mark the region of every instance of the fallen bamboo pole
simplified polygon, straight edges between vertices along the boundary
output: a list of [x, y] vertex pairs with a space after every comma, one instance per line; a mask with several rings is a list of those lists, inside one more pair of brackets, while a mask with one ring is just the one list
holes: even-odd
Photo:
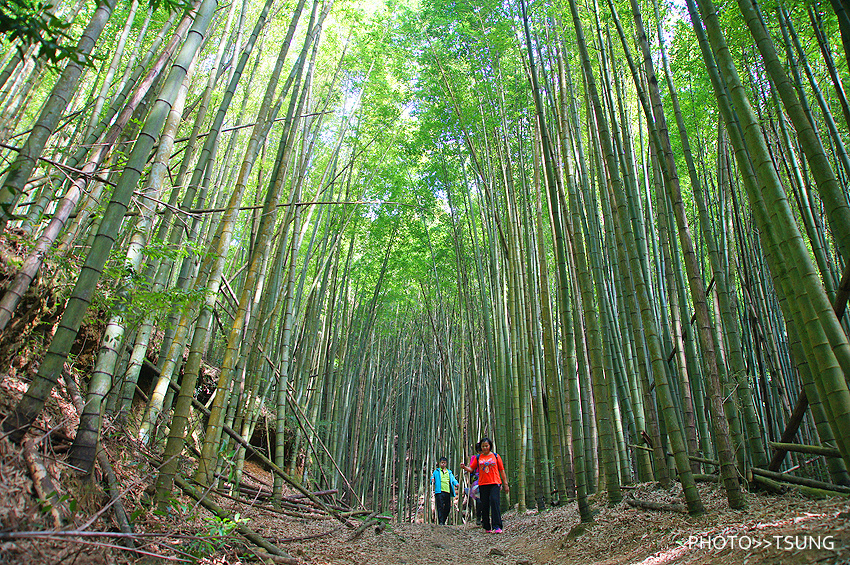
[[[811, 445], [777, 442], [769, 442], [770, 447], [778, 450], [819, 455], [830, 457], [841, 457], [840, 453], [838, 449], [829, 446]], [[774, 469], [768, 469], [772, 471]]]
[[[234, 441], [252, 453], [287, 483], [300, 492], [322, 509], [342, 523], [349, 527], [355, 527], [339, 514], [339, 512], [331, 508], [308, 490], [291, 477], [238, 433], [225, 423], [222, 427], [223, 432], [230, 436]], [[201, 402], [194, 398], [192, 398], [192, 405], [203, 414], [208, 417], [211, 413]], [[148, 360], [144, 358], [144, 364], [159, 374], [159, 369]], [[175, 382], [170, 382], [169, 387], [179, 393], [180, 388]]]
[[830, 491], [845, 494], [850, 494], [850, 487], [847, 487], [810, 479], [799, 477], [785, 473], [774, 472], [754, 467], [752, 471], [753, 474], [773, 479], [777, 481], [784, 482], [796, 485], [800, 485], [816, 489]]
[[67, 511], [59, 497], [57, 491], [37, 449], [34, 440], [29, 439], [24, 441], [22, 445], [24, 458], [27, 463], [31, 476], [34, 489], [45, 511], [51, 514], [55, 529], [62, 530], [64, 523], [63, 516]]
[[376, 518], [378, 512], [373, 512], [365, 519], [364, 523], [352, 532], [348, 539], [350, 542], [358, 537], [367, 529], [373, 525], [376, 525], [380, 523], [380, 520]]
[[[208, 497], [198, 491], [178, 474], [175, 474], [174, 481], [184, 492], [218, 517], [224, 519], [231, 519], [231, 515], [226, 511], [215, 503]], [[298, 562], [288, 554], [267, 540], [262, 536], [241, 522], [236, 522], [235, 529], [244, 537], [252, 543], [273, 555], [287, 559], [291, 559], [293, 564]]]
[[[689, 460], [697, 462], [719, 466], [719, 461], [698, 456], [694, 455], [688, 455]], [[650, 447], [634, 444], [628, 444], [628, 446], [634, 448], [652, 452], [654, 450]], [[673, 457], [672, 453], [668, 452], [666, 456]]]
[[750, 474], [750, 480], [758, 483], [765, 489], [778, 494], [782, 494], [791, 490], [795, 490], [804, 496], [816, 500], [837, 496], [850, 497], [850, 494], [840, 493], [832, 491], [801, 485], [779, 482], [757, 474]]

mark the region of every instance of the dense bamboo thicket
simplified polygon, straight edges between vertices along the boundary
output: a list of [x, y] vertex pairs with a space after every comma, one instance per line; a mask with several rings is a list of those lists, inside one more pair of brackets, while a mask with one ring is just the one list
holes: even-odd
[[92, 473], [106, 423], [160, 456], [155, 497], [164, 511], [185, 481], [238, 492], [249, 441], [274, 475], [278, 501], [286, 483], [305, 492], [337, 488], [347, 500], [408, 521], [431, 520], [429, 478], [440, 455], [456, 469], [484, 434], [507, 463], [512, 489], [503, 501], [522, 510], [576, 502], [582, 520], [592, 520], [589, 495], [602, 490], [613, 505], [629, 483], [654, 481], [663, 489], [678, 481], [689, 513], [704, 512], [696, 480], [716, 479], [733, 509], [744, 508], [743, 490], [763, 488], [772, 472], [850, 487], [850, 324], [844, 313], [850, 289], [850, 109], [842, 82], [850, 81], [850, 13], [845, 2], [661, 2], [653, 0], [376, 3], [336, 0], [190, 1], [64, 0], [33, 16], [56, 28], [53, 46], [23, 32], [0, 38], [0, 220], [4, 273], [0, 310], [2, 372], [15, 367], [28, 389], [2, 428], [20, 442], [57, 386], [81, 389], [85, 401], [68, 462], [83, 476]]

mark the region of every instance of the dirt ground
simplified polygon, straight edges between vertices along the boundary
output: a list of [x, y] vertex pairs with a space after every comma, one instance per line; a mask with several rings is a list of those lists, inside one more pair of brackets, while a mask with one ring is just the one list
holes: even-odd
[[[503, 534], [488, 534], [472, 524], [437, 525], [388, 523], [379, 534], [371, 527], [354, 537], [352, 529], [323, 514], [278, 511], [212, 494], [208, 495], [228, 512], [293, 557], [281, 563], [308, 565], [413, 565], [466, 563], [478, 559], [494, 565], [608, 565], [721, 564], [737, 565], [850, 564], [850, 499], [837, 497], [814, 501], [792, 491], [781, 496], [747, 492], [747, 510], [731, 511], [717, 484], [700, 484], [700, 493], [707, 512], [698, 518], [675, 512], [638, 509], [624, 503], [609, 507], [605, 495], [597, 494], [590, 500], [596, 513], [592, 524], [580, 524], [575, 503], [543, 512], [505, 512]], [[138, 533], [136, 554], [116, 547], [120, 539], [74, 536], [56, 530], [49, 513], [36, 498], [22, 448], [0, 437], [0, 564], [55, 565], [158, 563], [186, 561], [220, 565], [258, 562], [254, 549], [235, 533], [221, 538], [222, 524], [186, 496], [177, 496], [169, 513], [157, 513], [146, 493], [155, 476], [150, 454], [120, 430], [106, 428], [105, 447], [122, 487], [122, 499]], [[73, 408], [57, 388], [38, 423], [40, 430], [54, 430], [49, 439], [41, 435], [39, 450], [65, 507], [65, 530], [84, 529], [90, 532], [113, 532], [117, 529], [100, 485], [78, 482], [63, 463], [76, 422]], [[668, 492], [645, 483], [627, 488], [629, 497], [659, 503], [681, 502], [678, 487]], [[0, 380], [0, 412], [9, 407], [23, 391], [15, 379], [4, 378]], [[267, 488], [272, 476], [249, 461], [245, 485]], [[41, 531], [39, 539], [8, 538], [8, 532]]]
[[[472, 524], [447, 525], [390, 523], [378, 534], [372, 526], [355, 538], [352, 529], [325, 515], [295, 516], [210, 494], [223, 508], [295, 558], [290, 562], [306, 565], [412, 565], [464, 563], [484, 559], [493, 565], [603, 565], [722, 564], [737, 565], [797, 564], [850, 564], [850, 500], [838, 497], [815, 501], [790, 493], [780, 496], [749, 493], [747, 510], [731, 511], [716, 484], [700, 486], [707, 513], [697, 518], [676, 512], [636, 509], [624, 503], [608, 508], [603, 495], [594, 496], [595, 522], [580, 525], [575, 504], [542, 512], [505, 512], [505, 533], [489, 534]], [[211, 535], [217, 522], [204, 510], [193, 506], [191, 499], [181, 497], [182, 513], [159, 515], [149, 506], [136, 516], [135, 532], [161, 537], [140, 537], [136, 547], [152, 556], [139, 555], [105, 546], [119, 540], [97, 540], [59, 535], [39, 540], [2, 540], [2, 531], [29, 529], [52, 529], [45, 516], [38, 525], [37, 506], [26, 489], [26, 471], [18, 463], [17, 448], [2, 438], [0, 448], [1, 511], [0, 564], [164, 563], [167, 555], [170, 561], [187, 557], [187, 551], [199, 544], [198, 536]], [[222, 539], [206, 538], [213, 545], [195, 556], [196, 562], [214, 564], [258, 563], [250, 554], [255, 550], [236, 535]], [[646, 483], [630, 490], [633, 497], [658, 502], [676, 502], [679, 493], [661, 491]], [[139, 496], [144, 487], [131, 485], [125, 496], [129, 512], [145, 507]], [[107, 514], [89, 526], [89, 530], [116, 531]], [[140, 478], [124, 469], [124, 481], [135, 481]], [[90, 509], [103, 505], [105, 498], [91, 502]], [[89, 516], [79, 515], [76, 520], [77, 528]], [[8, 523], [10, 516], [18, 516], [19, 524]]]
[[[749, 508], [743, 511], [729, 511], [715, 485], [701, 489], [708, 511], [704, 516], [693, 518], [683, 514], [635, 509], [624, 503], [611, 508], [594, 505], [599, 510], [592, 524], [580, 525], [575, 505], [540, 513], [506, 513], [504, 534], [488, 534], [472, 524], [449, 526], [422, 524], [396, 525], [379, 535], [369, 532], [357, 541], [347, 541], [345, 533], [304, 544], [305, 562], [318, 564], [403, 565], [463, 563], [484, 558], [490, 563], [501, 565], [592, 565], [731, 564], [850, 564], [850, 503], [845, 499], [829, 499], [816, 502], [790, 494], [777, 497], [748, 494]], [[669, 498], [666, 494], [642, 484], [634, 493], [645, 500]]]

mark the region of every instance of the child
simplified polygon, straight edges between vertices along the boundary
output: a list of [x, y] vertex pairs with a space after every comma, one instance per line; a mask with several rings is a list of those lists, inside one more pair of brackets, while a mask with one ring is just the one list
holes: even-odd
[[447, 518], [449, 514], [451, 498], [455, 497], [455, 487], [459, 484], [451, 470], [447, 469], [448, 461], [446, 457], [439, 458], [439, 466], [434, 472], [432, 479], [434, 484], [435, 502], [438, 518], [439, 525], [445, 525]]
[[478, 483], [482, 507], [482, 525], [486, 533], [502, 533], [502, 522], [500, 508], [500, 490], [503, 485], [506, 493], [509, 493], [509, 487], [503, 463], [500, 456], [492, 452], [492, 441], [485, 437], [479, 443], [481, 453], [472, 460], [470, 465], [462, 465], [463, 469], [470, 473], [478, 469]]

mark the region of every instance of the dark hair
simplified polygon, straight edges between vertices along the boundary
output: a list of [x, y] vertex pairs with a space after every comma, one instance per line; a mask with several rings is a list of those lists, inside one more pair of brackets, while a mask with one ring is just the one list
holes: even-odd
[[489, 443], [490, 444], [491, 452], [493, 451], [493, 442], [490, 438], [486, 437], [484, 437], [478, 442], [477, 446], [479, 450], [481, 449], [481, 445], [485, 442]]
[[475, 448], [476, 452], [480, 452], [481, 450], [481, 443], [480, 441], [475, 444]]
[[438, 461], [440, 462], [444, 461], [448, 462], [448, 459], [445, 457], [440, 457]]

